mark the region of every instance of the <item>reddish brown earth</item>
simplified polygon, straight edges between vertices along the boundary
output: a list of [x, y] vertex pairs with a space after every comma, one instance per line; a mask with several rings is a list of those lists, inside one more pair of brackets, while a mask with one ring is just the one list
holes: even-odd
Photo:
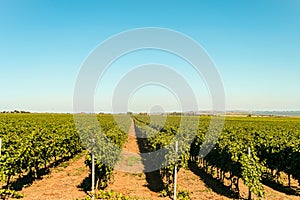
[[31, 186], [23, 189], [20, 193], [24, 194], [24, 200], [57, 200], [61, 199], [70, 200], [78, 198], [84, 198], [86, 195], [86, 193], [78, 188], [82, 181], [87, 177], [89, 173], [89, 169], [84, 165], [85, 156], [82, 156], [78, 159], [74, 159], [71, 161], [69, 161], [69, 165], [66, 167], [58, 167], [52, 170], [50, 174], [43, 177], [43, 179], [35, 181]]
[[[144, 168], [139, 155], [140, 150], [136, 136], [133, 120], [128, 133], [128, 137], [123, 150], [121, 163], [117, 166], [114, 172], [113, 182], [109, 184], [109, 186], [105, 189], [112, 190], [122, 193], [122, 194], [129, 195], [133, 198], [144, 199], [165, 199], [161, 198], [159, 193], [151, 191], [147, 186], [146, 175], [141, 172]], [[129, 170], [131, 172], [125, 172]]]

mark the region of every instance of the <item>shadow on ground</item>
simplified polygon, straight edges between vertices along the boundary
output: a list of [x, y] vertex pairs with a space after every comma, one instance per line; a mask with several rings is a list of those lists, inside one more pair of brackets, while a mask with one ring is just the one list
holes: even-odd
[[[158, 170], [150, 172], [145, 172], [147, 184], [147, 186], [151, 191], [155, 192], [159, 192], [163, 190], [164, 188], [164, 184], [160, 174], [160, 171]], [[135, 127], [136, 135], [138, 136], [137, 139], [138, 146], [141, 153], [147, 153], [151, 152], [149, 147], [147, 147], [147, 142], [148, 144], [147, 138], [140, 137], [142, 133], [139, 130], [135, 125]], [[141, 154], [142, 156], [142, 161], [144, 165], [144, 169], [147, 169], [146, 163], [149, 163], [149, 161], [147, 162], [145, 161], [146, 157]]]
[[[10, 189], [18, 191], [20, 191], [25, 187], [31, 185], [35, 180], [39, 180], [43, 179], [44, 176], [50, 174], [51, 170], [50, 169], [70, 160], [70, 159], [74, 157], [66, 157], [68, 158], [63, 158], [56, 161], [48, 165], [48, 166], [38, 170], [36, 173], [37, 174], [29, 173], [23, 176], [20, 176], [12, 182], [10, 184]], [[3, 188], [7, 188], [7, 186], [3, 186]]]
[[191, 171], [201, 179], [205, 183], [206, 187], [210, 188], [213, 191], [218, 194], [225, 196], [229, 198], [239, 198], [239, 194], [238, 193], [231, 190], [229, 186], [226, 186], [218, 180], [212, 177], [212, 175], [206, 173], [203, 169], [199, 168], [195, 162], [189, 162], [188, 166]]
[[278, 183], [277, 183], [273, 180], [272, 180], [265, 178], [263, 180], [263, 184], [273, 189], [286, 194], [289, 195], [291, 195], [300, 196], [300, 187], [292, 186], [291, 187], [287, 186], [283, 186], [282, 184]]
[[80, 185], [77, 186], [77, 188], [81, 189], [83, 191], [88, 194], [88, 191], [91, 191], [91, 186], [92, 186], [91, 182], [92, 178], [91, 173], [89, 173], [89, 176], [88, 176], [82, 181]]

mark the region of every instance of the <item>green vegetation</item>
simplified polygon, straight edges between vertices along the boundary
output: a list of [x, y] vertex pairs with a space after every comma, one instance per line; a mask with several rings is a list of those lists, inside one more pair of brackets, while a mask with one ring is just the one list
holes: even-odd
[[[205, 141], [210, 140], [206, 135], [210, 121], [210, 117], [200, 117], [200, 124], [196, 137], [190, 147], [185, 143], [190, 140], [189, 127], [189, 123], [185, 123], [184, 127], [180, 127], [180, 120], [186, 116], [168, 116], [164, 126], [154, 123], [161, 120], [154, 118], [163, 118], [160, 116], [151, 116], [151, 121], [149, 116], [141, 115], [135, 115], [134, 117], [137, 129], [147, 136], [147, 146], [152, 152], [163, 148], [167, 149], [169, 153], [165, 156], [165, 160], [170, 160], [173, 162], [162, 163], [160, 172], [165, 181], [165, 188], [169, 188], [173, 182], [172, 177], [175, 163], [179, 169], [188, 165], [188, 160], [199, 161], [199, 165], [208, 172], [217, 173], [220, 181], [224, 181], [225, 174], [231, 174], [228, 177], [239, 193], [238, 179], [242, 179], [245, 185], [249, 187], [250, 191], [259, 197], [264, 197], [264, 190], [262, 184], [262, 179], [266, 173], [271, 172], [275, 175], [280, 172], [284, 172], [291, 176], [299, 182], [300, 168], [300, 118], [265, 118], [255, 117], [251, 118], [241, 117], [229, 117], [227, 118], [222, 132], [216, 144], [210, 153], [204, 158], [198, 154]], [[169, 145], [174, 138], [175, 134], [179, 135], [179, 150], [182, 154], [176, 157], [174, 150], [174, 145]], [[190, 122], [197, 121], [199, 117], [188, 117]], [[251, 156], [248, 155], [248, 147], [251, 151]]]
[[2, 199], [6, 199], [11, 198], [20, 199], [24, 197], [23, 195], [13, 190], [7, 189], [1, 189], [0, 192], [0, 198]]
[[[73, 157], [85, 148], [91, 149], [92, 144], [96, 159], [96, 175], [98, 188], [105, 187], [112, 173], [114, 164], [118, 161], [121, 149], [126, 140], [127, 136], [123, 130], [128, 130], [130, 125], [130, 118], [119, 116], [121, 123], [117, 124], [113, 115], [97, 115], [97, 119], [101, 126], [101, 130], [97, 127], [90, 126], [89, 121], [82, 120], [86, 124], [76, 129], [72, 114], [9, 114], [5, 113], [0, 115], [0, 136], [2, 140], [2, 148], [0, 160], [0, 175], [2, 181], [7, 184], [3, 187], [7, 190], [1, 194], [16, 194], [11, 187], [11, 182], [13, 178], [20, 177], [24, 175], [29, 175], [36, 178], [40, 176], [40, 170], [47, 167], [51, 164], [55, 164], [58, 161], [64, 161]], [[86, 164], [91, 168], [91, 154], [86, 155]], [[68, 165], [68, 162], [64, 162], [59, 166], [63, 167]], [[92, 115], [85, 115], [88, 119]], [[91, 139], [95, 139], [94, 146]], [[79, 134], [76, 132], [79, 128]]]
[[[131, 197], [121, 194], [123, 193], [117, 193], [114, 191], [99, 190], [95, 195], [95, 199], [101, 199], [118, 200], [133, 200], [136, 199]], [[93, 199], [89, 196], [88, 196], [85, 198], [80, 200], [89, 200]]]
[[[204, 169], [207, 173], [216, 174], [221, 182], [226, 178], [231, 180], [232, 188], [239, 192], [239, 179], [258, 197], [264, 197], [264, 192], [262, 181], [265, 177], [280, 182], [280, 171], [288, 175], [288, 186], [291, 182], [291, 178], [300, 181], [300, 118], [274, 117], [227, 117], [224, 126], [215, 146], [206, 157], [199, 155], [200, 149], [213, 139], [207, 136], [207, 132], [210, 125], [210, 117], [186, 116], [173, 115], [163, 116], [159, 115], [150, 117], [146, 114], [140, 115], [123, 115], [115, 116], [107, 114], [96, 115], [97, 125], [89, 122], [95, 115], [81, 114], [75, 115], [81, 118], [80, 123], [74, 124], [73, 115], [69, 114], [49, 114], [5, 113], [0, 115], [0, 136], [2, 140], [2, 148], [0, 160], [0, 171], [1, 179], [5, 184], [0, 196], [9, 196], [22, 197], [11, 188], [11, 182], [25, 175], [39, 178], [41, 169], [45, 168], [60, 161], [64, 161], [75, 156], [84, 149], [89, 150], [85, 162], [91, 169], [91, 152], [95, 152], [96, 162], [96, 187], [100, 189], [106, 187], [112, 174], [115, 164], [119, 161], [121, 151], [127, 137], [127, 131], [133, 118], [136, 130], [140, 137], [146, 138], [144, 145], [150, 152], [166, 148], [165, 154], [156, 154], [157, 157], [163, 155], [163, 159], [159, 161], [160, 174], [165, 184], [165, 188], [161, 193], [171, 197], [172, 193], [174, 165], [179, 171], [182, 167], [188, 168], [188, 163], [197, 161], [199, 167]], [[100, 192], [99, 197], [104, 199], [108, 196], [117, 199], [127, 199], [118, 193]], [[132, 165], [139, 160], [130, 157], [126, 160], [128, 165]], [[182, 199], [189, 199], [189, 193], [182, 190], [180, 194]], [[179, 143], [178, 156], [175, 152], [174, 144], [175, 138]], [[196, 123], [196, 131], [193, 135], [193, 128]], [[248, 147], [251, 151], [250, 157], [248, 153]], [[219, 134], [215, 133], [213, 137]]]
[[2, 140], [2, 147], [0, 161], [0, 170], [1, 180], [6, 183], [5, 189], [11, 190], [11, 181], [14, 176], [22, 177], [24, 175], [28, 175], [34, 177], [39, 177], [42, 168], [46, 168], [49, 164], [53, 164], [60, 160], [61, 161], [66, 160], [72, 157], [82, 150], [82, 144], [74, 126], [72, 115], [62, 114], [50, 115], [52, 114], [0, 114], [0, 136]]
[[[130, 122], [130, 118], [126, 115], [122, 116], [122, 115], [117, 116], [109, 115], [98, 115], [97, 118], [101, 126], [101, 130], [96, 126], [91, 126], [92, 123], [87, 123], [87, 125], [82, 126], [80, 132], [81, 137], [85, 144], [87, 144], [88, 148], [90, 152], [86, 157], [85, 163], [89, 166], [90, 170], [92, 167], [92, 150], [95, 155], [95, 164], [96, 188], [99, 189], [106, 187], [112, 175], [115, 164], [119, 161], [122, 148], [127, 138], [127, 131], [129, 130]], [[116, 116], [118, 119], [118, 124], [115, 120]], [[89, 116], [82, 116], [85, 117], [89, 118]]]

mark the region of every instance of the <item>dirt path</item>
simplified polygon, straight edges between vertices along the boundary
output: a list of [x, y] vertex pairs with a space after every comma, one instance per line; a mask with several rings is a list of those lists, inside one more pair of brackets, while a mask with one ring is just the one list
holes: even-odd
[[144, 168], [140, 154], [140, 150], [137, 139], [133, 121], [132, 122], [129, 131], [127, 140], [123, 149], [121, 161], [115, 168], [114, 173], [113, 182], [109, 184], [106, 190], [113, 190], [129, 196], [132, 198], [145, 199], [165, 199], [158, 196], [161, 195], [157, 192], [151, 191], [148, 186], [149, 184], [147, 181], [147, 175], [142, 172]]
[[[35, 181], [30, 187], [23, 189], [20, 193], [25, 194], [24, 200], [62, 200], [62, 199], [66, 200], [70, 200], [78, 198], [83, 198], [87, 195], [84, 191], [80, 191], [78, 187], [84, 179], [88, 176], [89, 172], [88, 166], [87, 168], [84, 163], [85, 157], [81, 155], [80, 159], [76, 158], [70, 161], [67, 167], [59, 167], [52, 169], [49, 175], [44, 176], [42, 180]], [[65, 163], [62, 164], [65, 165]]]
[[143, 171], [144, 169], [144, 165], [143, 165], [137, 138], [134, 126], [134, 124], [133, 120], [132, 120], [130, 128], [128, 132], [128, 137], [121, 154], [121, 160], [115, 167], [116, 170], [119, 171], [135, 173], [139, 173]]

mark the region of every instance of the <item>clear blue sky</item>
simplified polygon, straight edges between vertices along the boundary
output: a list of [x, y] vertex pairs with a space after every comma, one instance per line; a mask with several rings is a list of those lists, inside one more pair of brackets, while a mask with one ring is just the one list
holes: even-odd
[[[260, 0], [180, 1], [163, 1], [159, 0], [143, 1], [78, 1], [0, 0], [0, 70], [1, 74], [0, 83], [1, 87], [0, 110], [18, 110], [61, 112], [71, 112], [74, 84], [82, 63], [92, 50], [100, 43], [110, 36], [129, 29], [145, 27], [162, 27], [176, 30], [191, 37], [204, 47], [213, 60], [222, 77], [226, 95], [226, 106], [228, 110], [236, 109], [247, 110], [300, 110], [300, 0]], [[146, 110], [143, 106], [143, 94], [152, 94], [154, 88], [145, 88], [130, 101], [130, 105], [133, 110]], [[109, 100], [96, 96], [97, 102], [96, 109], [109, 111]], [[209, 110], [209, 98], [198, 96], [202, 103], [201, 108]], [[156, 100], [168, 105], [170, 94], [166, 94]], [[130, 60], [126, 58], [122, 63], [135, 62], [134, 57]], [[162, 55], [155, 61], [160, 61], [168, 58]], [[108, 97], [104, 90], [97, 93]], [[114, 69], [113, 74], [122, 72]], [[105, 80], [113, 80], [108, 76]], [[157, 92], [163, 93], [160, 88]], [[195, 85], [195, 90], [200, 89]]]

